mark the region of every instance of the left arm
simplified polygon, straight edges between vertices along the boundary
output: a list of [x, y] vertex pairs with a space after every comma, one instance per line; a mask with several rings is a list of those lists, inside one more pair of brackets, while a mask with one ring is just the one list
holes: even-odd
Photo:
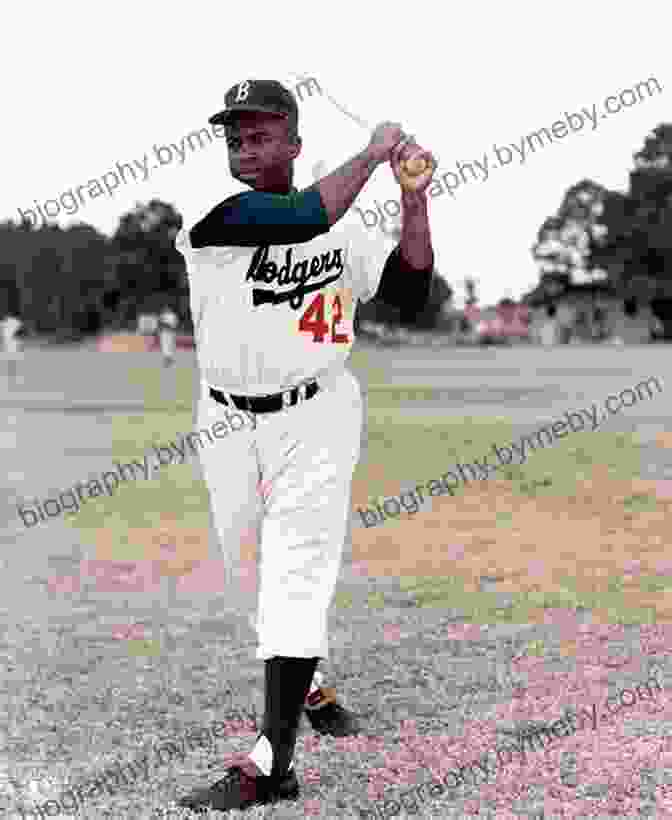
[[[403, 145], [395, 149], [390, 161], [396, 178], [401, 188], [402, 226], [400, 242], [387, 259], [382, 275], [377, 295], [383, 301], [401, 309], [403, 322], [412, 322], [416, 315], [423, 310], [429, 299], [435, 261], [430, 232], [426, 189], [431, 181], [434, 167], [433, 163], [424, 173], [413, 178], [413, 191], [402, 187], [399, 169], [402, 153], [408, 147]], [[419, 155], [434, 160], [426, 151]]]
[[426, 192], [420, 192], [402, 191], [401, 201], [402, 209], [402, 231], [400, 245], [400, 252], [402, 257], [411, 269], [422, 270], [434, 267], [434, 255], [431, 241]]

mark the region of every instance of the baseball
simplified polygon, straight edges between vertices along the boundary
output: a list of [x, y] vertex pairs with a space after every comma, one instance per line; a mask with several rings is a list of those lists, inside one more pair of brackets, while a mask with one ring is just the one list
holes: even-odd
[[400, 164], [407, 175], [413, 177], [422, 174], [428, 168], [428, 162], [423, 158], [415, 158], [417, 159], [402, 160]]

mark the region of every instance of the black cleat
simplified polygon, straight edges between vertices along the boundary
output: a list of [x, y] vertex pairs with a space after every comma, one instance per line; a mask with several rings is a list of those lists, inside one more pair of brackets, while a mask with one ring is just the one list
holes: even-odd
[[328, 688], [320, 688], [309, 697], [304, 711], [311, 724], [313, 730], [323, 735], [330, 735], [336, 737], [356, 736], [359, 732], [359, 726], [355, 715], [339, 704], [336, 699], [336, 690]]
[[228, 769], [224, 777], [208, 787], [196, 790], [177, 801], [179, 806], [197, 813], [205, 813], [209, 810], [228, 811], [235, 809], [242, 810], [255, 805], [265, 805], [284, 800], [295, 800], [299, 795], [299, 787], [294, 768], [281, 778], [262, 776], [264, 775], [252, 776], [239, 766], [234, 766]]

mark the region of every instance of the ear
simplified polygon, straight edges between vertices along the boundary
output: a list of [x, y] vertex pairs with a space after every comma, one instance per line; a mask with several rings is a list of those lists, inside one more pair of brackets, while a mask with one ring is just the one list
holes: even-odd
[[289, 157], [293, 160], [297, 158], [301, 152], [302, 148], [302, 142], [301, 137], [297, 136], [294, 142], [290, 144], [290, 148]]

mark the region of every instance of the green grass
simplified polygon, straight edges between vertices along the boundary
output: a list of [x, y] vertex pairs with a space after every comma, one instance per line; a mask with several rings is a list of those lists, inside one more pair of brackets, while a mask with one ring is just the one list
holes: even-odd
[[[445, 578], [433, 577], [401, 577], [400, 582], [401, 589], [412, 594], [419, 607], [455, 608], [463, 611], [466, 619], [476, 623], [503, 623], [520, 624], [530, 622], [530, 610], [545, 609], [563, 609], [576, 610], [580, 608], [590, 610], [599, 609], [608, 611], [615, 623], [634, 624], [655, 624], [655, 611], [650, 608], [633, 608], [625, 605], [619, 579], [611, 579], [606, 590], [589, 592], [577, 590], [571, 578], [566, 577], [555, 591], [522, 592], [510, 594], [511, 606], [502, 608], [495, 593], [465, 591], [463, 581], [456, 577]], [[672, 586], [672, 579], [668, 579], [666, 584], [659, 582], [656, 591]]]
[[[130, 528], [157, 528], [165, 516], [178, 514], [181, 524], [187, 528], [207, 528], [209, 524], [207, 487], [203, 481], [195, 478], [193, 466], [189, 462], [197, 457], [190, 453], [185, 464], [172, 464], [161, 467], [158, 477], [151, 481], [145, 481], [144, 477], [121, 483], [113, 495], [87, 500], [75, 517], [66, 517], [66, 521], [90, 539], [95, 539], [95, 533], [102, 528], [112, 532], [117, 560], [137, 560], [137, 547], [128, 544], [127, 533]], [[101, 472], [115, 470], [114, 461], [126, 464], [134, 460], [142, 462], [146, 455], [150, 466], [157, 462], [152, 447], [179, 440], [193, 429], [192, 396], [193, 372], [187, 368], [177, 368], [169, 373], [175, 380], [176, 388], [166, 387], [165, 374], [155, 368], [137, 368], [129, 372], [129, 382], [144, 386], [146, 412], [141, 416], [116, 416], [113, 420], [113, 457], [109, 464], [101, 464]]]
[[[526, 447], [527, 456], [523, 464], [515, 450], [511, 465], [501, 465], [493, 449], [493, 444], [502, 449], [512, 443], [521, 444], [521, 433], [514, 435], [511, 422], [506, 419], [439, 415], [418, 420], [406, 414], [391, 401], [388, 405], [369, 407], [366, 462], [385, 464], [387, 476], [400, 484], [412, 481], [418, 484], [436, 479], [459, 464], [465, 465], [487, 458], [491, 477], [508, 480], [513, 491], [524, 497], [556, 495], [570, 497], [576, 493], [577, 481], [592, 478], [594, 466], [606, 469], [610, 478], [628, 480], [638, 476], [641, 469], [641, 457], [634, 436], [605, 431], [571, 433], [551, 444], [542, 436], [544, 447], [540, 447], [534, 434], [544, 424], [532, 425], [524, 435], [534, 437], [535, 448]], [[373, 487], [371, 502], [378, 496]], [[364, 471], [366, 465], [359, 465], [359, 474]], [[455, 494], [460, 493], [461, 485], [455, 488]], [[640, 500], [638, 509], [642, 509], [645, 503]], [[648, 510], [653, 502], [647, 500]]]
[[128, 655], [143, 657], [147, 656], [154, 657], [159, 657], [161, 654], [161, 647], [159, 642], [145, 639], [131, 639], [127, 641]]
[[[503, 418], [462, 417], [441, 415], [414, 419], [397, 406], [413, 394], [423, 400], [437, 391], [409, 387], [393, 389], [378, 385], [373, 392], [375, 400], [369, 403], [367, 451], [355, 477], [364, 477], [367, 464], [384, 464], [388, 479], [403, 483], [425, 484], [460, 463], [466, 464], [489, 455], [489, 463], [494, 465], [493, 444], [503, 447], [521, 439], [513, 434], [511, 423]], [[119, 560], [137, 558], [125, 535], [130, 527], [159, 527], [164, 516], [178, 512], [183, 526], [205, 528], [209, 525], [207, 488], [188, 464], [163, 467], [158, 480], [124, 482], [113, 496], [88, 501], [76, 516], [65, 520], [91, 536], [102, 527], [113, 533]], [[523, 497], [557, 495], [569, 498], [576, 493], [578, 479], [589, 478], [595, 465], [608, 469], [609, 476], [626, 481], [638, 475], [642, 461], [633, 436], [602, 431], [572, 433], [550, 445], [531, 451], [526, 462], [498, 468], [491, 476], [509, 481], [513, 491]], [[418, 606], [449, 606], [463, 610], [475, 622], [501, 621], [524, 624], [530, 607], [602, 608], [614, 612], [615, 617], [650, 623], [651, 612], [626, 610], [622, 604], [621, 579], [615, 578], [600, 592], [578, 594], [569, 577], [553, 592], [516, 594], [511, 608], [499, 609], [494, 594], [465, 591], [459, 578], [400, 578], [402, 588], [413, 593]], [[193, 370], [179, 367], [167, 374], [155, 368], [138, 368], [129, 372], [129, 381], [144, 386], [146, 413], [142, 416], [116, 417], [113, 428], [114, 460], [126, 463], [151, 453], [151, 447], [177, 440], [192, 429]], [[633, 514], [656, 509], [656, 499], [637, 493], [624, 501]], [[641, 578], [641, 589], [654, 592], [669, 588], [670, 582], [658, 577]], [[496, 522], [509, 527], [515, 520], [513, 513], [499, 511]], [[368, 602], [374, 609], [385, 605], [379, 595]], [[544, 424], [530, 425], [530, 435]], [[101, 465], [101, 470], [114, 468], [110, 465]], [[395, 526], [394, 519], [385, 526]]]
[[194, 394], [194, 370], [190, 367], [175, 365], [168, 370], [163, 370], [156, 367], [140, 367], [130, 368], [127, 372], [130, 385], [143, 387], [145, 394], [144, 398], [145, 410], [151, 410], [164, 411], [170, 409], [191, 412]]

